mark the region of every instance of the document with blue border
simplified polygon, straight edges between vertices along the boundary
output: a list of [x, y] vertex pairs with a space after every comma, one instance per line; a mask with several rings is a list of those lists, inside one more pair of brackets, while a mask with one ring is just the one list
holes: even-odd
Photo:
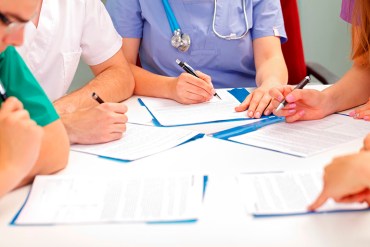
[[118, 159], [126, 161], [130, 161], [135, 160], [164, 151], [184, 143], [192, 139], [204, 136], [197, 132], [178, 128], [168, 128], [131, 124], [127, 124], [127, 130], [121, 139], [107, 143], [90, 145], [72, 145], [70, 150], [98, 155], [104, 157]]
[[323, 119], [307, 121], [301, 121], [293, 123], [288, 123], [282, 122], [269, 125], [241, 135], [234, 136], [227, 139], [235, 142], [263, 148], [288, 154], [301, 157], [311, 156], [331, 149], [337, 146], [360, 138], [364, 138], [370, 131], [370, 123], [362, 120], [356, 120], [350, 117], [338, 114], [333, 114]]
[[226, 121], [246, 120], [250, 119], [245, 112], [236, 112], [235, 107], [239, 105], [244, 98], [250, 93], [245, 89], [234, 89], [230, 90], [224, 89], [215, 90], [220, 97], [221, 98], [215, 97], [208, 102], [206, 102], [197, 104], [185, 105], [169, 99], [149, 98], [139, 99], [142, 105], [146, 107], [153, 117], [155, 125], [168, 127], [173, 126], [180, 126], [196, 124]]
[[16, 225], [44, 225], [67, 224], [77, 224], [133, 222], [167, 223], [195, 222], [199, 217], [206, 187], [207, 177], [202, 175], [185, 174], [137, 175], [131, 175], [108, 177], [78, 177], [56, 176], [37, 176], [35, 180], [28, 198], [23, 207], [12, 222]]
[[250, 173], [240, 174], [237, 179], [239, 184], [241, 198], [246, 209], [247, 213], [251, 214], [256, 217], [263, 217], [282, 216], [306, 214], [363, 211], [368, 210], [368, 205], [364, 203], [340, 204], [331, 199], [326, 202], [320, 209], [314, 212], [309, 212], [307, 208], [316, 198], [322, 190], [322, 171], [300, 171], [298, 172], [281, 172], [259, 173]]

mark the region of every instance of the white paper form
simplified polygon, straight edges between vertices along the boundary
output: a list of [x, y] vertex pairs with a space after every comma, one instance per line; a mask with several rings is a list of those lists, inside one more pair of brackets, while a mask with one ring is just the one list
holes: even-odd
[[166, 128], [131, 124], [127, 124], [127, 130], [121, 139], [119, 140], [103, 144], [85, 145], [72, 145], [71, 150], [93, 154], [111, 158], [131, 161], [151, 155], [171, 148], [183, 143], [198, 135], [198, 132], [176, 128]]
[[225, 120], [250, 119], [245, 112], [237, 112], [234, 110], [236, 106], [241, 105], [239, 101], [225, 89], [215, 90], [221, 99], [214, 97], [211, 101], [198, 104], [184, 105], [168, 99], [148, 98], [141, 99], [148, 109], [159, 123], [164, 126], [172, 126], [202, 123]]
[[235, 141], [241, 143], [277, 151], [302, 157], [306, 157], [312, 155], [334, 148], [334, 147], [354, 140], [358, 138], [364, 138], [370, 131], [370, 123], [362, 120], [355, 120], [347, 116], [336, 114], [332, 115], [320, 120], [306, 121], [302, 121], [294, 123], [280, 123], [264, 127], [256, 131], [230, 138], [229, 140]]
[[205, 185], [204, 175], [180, 175], [129, 176], [117, 177], [74, 177], [52, 176], [37, 176], [25, 205], [15, 221], [15, 225], [75, 224], [96, 223], [139, 222], [164, 222], [196, 220], [199, 216], [202, 204]]
[[[322, 187], [322, 171], [301, 171], [299, 172], [282, 172], [255, 174], [242, 174], [238, 176], [238, 181], [243, 202], [248, 212], [256, 216], [268, 216], [289, 215], [310, 213], [307, 208], [316, 198], [320, 194]], [[364, 210], [368, 208], [367, 203], [360, 203], [342, 204], [336, 203], [330, 198], [316, 213], [351, 211]]]

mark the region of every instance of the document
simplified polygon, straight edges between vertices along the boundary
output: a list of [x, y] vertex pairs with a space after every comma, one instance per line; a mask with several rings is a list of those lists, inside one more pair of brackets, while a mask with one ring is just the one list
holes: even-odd
[[145, 157], [157, 153], [174, 147], [197, 137], [199, 133], [194, 131], [181, 129], [182, 128], [168, 128], [149, 126], [131, 124], [127, 124], [127, 130], [121, 139], [119, 140], [103, 144], [85, 145], [72, 145], [70, 150], [93, 154], [106, 157], [130, 161]]
[[241, 103], [236, 98], [225, 89], [215, 90], [220, 97], [214, 97], [211, 101], [198, 104], [184, 105], [168, 99], [150, 98], [145, 98], [141, 100], [150, 112], [158, 125], [165, 126], [177, 126], [221, 121], [230, 120], [243, 120], [250, 119], [245, 112], [237, 112], [233, 109]]
[[337, 146], [360, 138], [364, 138], [370, 131], [370, 125], [368, 122], [360, 120], [355, 120], [347, 116], [336, 114], [332, 115], [320, 120], [306, 121], [302, 121], [294, 123], [279, 123], [261, 128], [256, 131], [230, 138], [228, 139], [236, 142], [263, 148], [277, 151], [297, 156], [304, 157], [314, 155], [320, 152], [324, 152]]
[[32, 187], [30, 194], [24, 206], [13, 221], [14, 225], [37, 225], [72, 224], [134, 222], [164, 222], [195, 221], [199, 216], [202, 204], [207, 177], [199, 175], [176, 175], [144, 176], [133, 175], [135, 176], [111, 177], [74, 177], [52, 176], [37, 176]]
[[[247, 174], [242, 174], [238, 176], [238, 182], [240, 187], [241, 197], [247, 211], [256, 217], [271, 216], [293, 215], [310, 213], [307, 208], [317, 197], [320, 193], [323, 185], [322, 178], [322, 171], [301, 171], [299, 172], [279, 172]], [[343, 204], [337, 203], [330, 198], [316, 213], [331, 212], [344, 212], [349, 211], [368, 210], [367, 203], [361, 203]]]

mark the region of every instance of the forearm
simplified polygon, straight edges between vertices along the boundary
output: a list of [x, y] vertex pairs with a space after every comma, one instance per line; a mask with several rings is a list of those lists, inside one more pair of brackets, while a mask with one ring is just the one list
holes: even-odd
[[256, 83], [258, 87], [263, 86], [282, 85], [286, 85], [288, 81], [288, 73], [286, 65], [284, 60], [282, 56], [275, 56], [268, 58], [267, 59], [257, 67]]
[[[0, 197], [4, 195], [8, 192], [14, 189], [20, 182], [23, 178], [24, 176], [22, 172], [12, 168], [12, 165], [7, 164], [6, 168], [7, 167], [9, 167], [9, 169], [0, 169]], [[5, 167], [5, 165], [0, 164], [1, 167]]]
[[324, 90], [323, 92], [328, 100], [326, 105], [328, 114], [349, 109], [365, 103], [368, 101], [370, 94], [370, 70], [362, 68], [354, 64], [353, 67], [337, 82], [332, 86]]
[[85, 86], [78, 90], [57, 100], [54, 104], [59, 114], [64, 113], [72, 112], [79, 109], [95, 106], [97, 103], [91, 96], [94, 91], [103, 99], [108, 102], [120, 102], [128, 98], [132, 95], [134, 87], [134, 79], [131, 72], [129, 68], [124, 66], [114, 66], [103, 71], [99, 74]]
[[27, 176], [21, 182], [20, 186], [30, 183], [36, 175], [42, 175], [51, 174], [56, 172], [66, 167], [68, 161], [69, 151], [69, 141], [65, 130], [61, 120], [58, 120], [44, 127], [44, 135], [42, 141], [41, 149], [37, 160], [34, 166]]
[[135, 65], [131, 64], [130, 67], [133, 73], [135, 80], [135, 85], [134, 94], [139, 95], [155, 97], [166, 98], [171, 98], [172, 94], [171, 91], [173, 90], [172, 85], [173, 87], [177, 78], [168, 77], [155, 74], [145, 70]]

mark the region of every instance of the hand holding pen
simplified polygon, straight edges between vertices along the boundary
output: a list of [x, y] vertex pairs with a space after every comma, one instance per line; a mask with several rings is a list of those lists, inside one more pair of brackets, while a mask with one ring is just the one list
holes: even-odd
[[282, 103], [284, 107], [278, 111], [274, 110], [274, 114], [278, 116], [282, 116], [286, 117], [286, 122], [294, 122], [300, 120], [311, 120], [318, 119], [322, 118], [331, 113], [329, 107], [330, 109], [330, 104], [327, 103], [328, 97], [322, 92], [317, 90], [309, 89], [301, 89], [309, 82], [309, 78], [305, 78], [303, 81], [294, 88], [291, 86], [283, 86], [271, 89], [269, 93], [273, 99], [272, 103], [276, 110]]
[[3, 102], [4, 102], [6, 101], [8, 97], [6, 93], [5, 87], [3, 85], [1, 79], [0, 81], [0, 97]]
[[179, 77], [175, 79], [176, 81], [170, 85], [174, 85], [172, 90], [173, 97], [170, 97], [181, 103], [186, 104], [191, 104], [200, 103], [208, 101], [212, 98], [215, 93], [211, 80], [211, 77], [199, 71], [195, 71], [187, 64], [177, 59], [177, 64], [187, 73], [182, 73]]

